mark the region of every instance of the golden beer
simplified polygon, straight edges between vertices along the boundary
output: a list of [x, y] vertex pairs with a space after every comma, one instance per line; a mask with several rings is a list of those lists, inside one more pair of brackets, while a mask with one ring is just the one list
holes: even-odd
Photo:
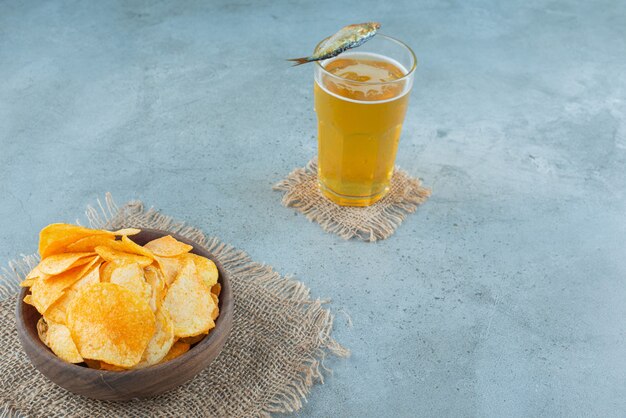
[[351, 206], [368, 206], [381, 199], [388, 191], [403, 123], [407, 108], [412, 79], [407, 76], [408, 71], [402, 64], [386, 56], [373, 53], [348, 52], [325, 62], [320, 66], [323, 70], [317, 71], [314, 87], [315, 110], [318, 118], [318, 179], [322, 194], [337, 204]]

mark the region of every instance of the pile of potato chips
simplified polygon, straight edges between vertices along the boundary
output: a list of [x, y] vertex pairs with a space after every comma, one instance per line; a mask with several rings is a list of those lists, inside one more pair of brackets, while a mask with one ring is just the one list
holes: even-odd
[[141, 232], [132, 228], [115, 231], [97, 230], [66, 224], [51, 224], [40, 232], [39, 250], [41, 260], [20, 285], [29, 288], [31, 293], [24, 298], [24, 302], [33, 305], [43, 316], [37, 324], [40, 339], [60, 358], [71, 363], [86, 363], [89, 367], [107, 370], [138, 369], [173, 359], [189, 350], [190, 346], [204, 338], [215, 325], [214, 321], [219, 314], [218, 299], [221, 287], [217, 282], [219, 272], [212, 260], [190, 253], [192, 247], [168, 235], [140, 246], [127, 237]]

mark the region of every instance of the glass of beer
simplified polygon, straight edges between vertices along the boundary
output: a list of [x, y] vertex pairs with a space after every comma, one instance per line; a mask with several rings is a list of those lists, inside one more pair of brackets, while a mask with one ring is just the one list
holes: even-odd
[[388, 192], [403, 123], [407, 108], [417, 60], [412, 50], [405, 44], [393, 38], [379, 34], [358, 48], [345, 52], [336, 57], [315, 63], [314, 104], [318, 122], [318, 176], [319, 186], [323, 194], [332, 201], [343, 206], [369, 206], [382, 198]]

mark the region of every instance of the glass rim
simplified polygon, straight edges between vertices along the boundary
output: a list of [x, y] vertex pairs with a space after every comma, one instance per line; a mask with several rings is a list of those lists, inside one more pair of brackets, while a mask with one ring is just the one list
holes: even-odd
[[[315, 63], [324, 74], [344, 81], [348, 80], [351, 84], [362, 85], [375, 85], [388, 84], [402, 82], [410, 78], [413, 74], [417, 66], [417, 58], [413, 50], [405, 43], [393, 37], [379, 33], [378, 33], [374, 36], [383, 38], [399, 45], [408, 51], [413, 61], [412, 66], [403, 77], [393, 80], [383, 82], [377, 81], [372, 82], [370, 81], [357, 81], [351, 80], [338, 76], [327, 71], [322, 63], [328, 60], [319, 61], [315, 61]], [[324, 39], [317, 44], [316, 48], [327, 39]], [[332, 57], [331, 59], [336, 57]]]

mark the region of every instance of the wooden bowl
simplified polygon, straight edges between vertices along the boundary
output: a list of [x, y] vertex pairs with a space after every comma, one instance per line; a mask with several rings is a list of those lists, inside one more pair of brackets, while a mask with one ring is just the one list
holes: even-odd
[[165, 235], [171, 235], [178, 240], [193, 246], [191, 252], [208, 258], [215, 262], [219, 272], [219, 283], [221, 283], [221, 293], [219, 297], [219, 306], [220, 314], [215, 323], [215, 328], [201, 341], [196, 344], [186, 353], [170, 361], [143, 369], [116, 372], [88, 368], [84, 365], [66, 363], [58, 358], [39, 340], [36, 324], [41, 316], [34, 307], [23, 302], [23, 298], [30, 291], [25, 288], [20, 291], [16, 314], [18, 334], [23, 348], [35, 368], [60, 387], [77, 394], [90, 398], [120, 401], [154, 396], [172, 389], [188, 381], [204, 369], [218, 356], [226, 341], [231, 330], [233, 317], [233, 300], [228, 275], [219, 261], [211, 254], [193, 242], [178, 235], [159, 230], [143, 229], [140, 233], [129, 238], [141, 245]]

